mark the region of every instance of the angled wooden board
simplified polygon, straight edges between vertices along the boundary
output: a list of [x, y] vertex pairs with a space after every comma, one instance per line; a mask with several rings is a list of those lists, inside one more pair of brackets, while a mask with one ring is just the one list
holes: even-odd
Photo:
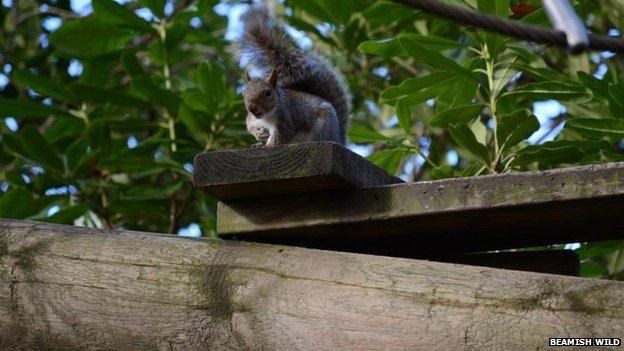
[[422, 257], [439, 252], [469, 252], [573, 242], [624, 238], [624, 162], [536, 172], [517, 173], [402, 184], [362, 189], [349, 189], [263, 199], [227, 201], [219, 204], [217, 229], [220, 237], [337, 250], [408, 257]]
[[317, 142], [286, 145], [268, 148], [214, 151], [197, 155], [194, 160], [194, 170], [193, 181], [195, 186], [221, 200], [264, 197], [285, 194], [305, 193], [331, 189], [369, 187], [403, 182], [398, 178], [393, 177], [369, 161], [339, 144], [328, 142]]

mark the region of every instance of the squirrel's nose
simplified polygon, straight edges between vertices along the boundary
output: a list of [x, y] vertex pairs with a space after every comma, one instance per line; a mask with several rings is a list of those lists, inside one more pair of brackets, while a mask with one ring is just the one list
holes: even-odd
[[254, 105], [250, 105], [249, 108], [249, 112], [250, 112], [255, 116], [259, 116], [261, 114], [261, 110], [256, 106]]

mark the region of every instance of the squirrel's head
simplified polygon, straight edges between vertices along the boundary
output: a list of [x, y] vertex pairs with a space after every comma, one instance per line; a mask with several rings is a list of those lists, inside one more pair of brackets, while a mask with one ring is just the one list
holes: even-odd
[[251, 79], [246, 72], [246, 87], [243, 95], [246, 109], [257, 118], [261, 118], [268, 113], [272, 113], [277, 106], [278, 102], [277, 89], [277, 82], [278, 74], [276, 70], [272, 70], [267, 77]]

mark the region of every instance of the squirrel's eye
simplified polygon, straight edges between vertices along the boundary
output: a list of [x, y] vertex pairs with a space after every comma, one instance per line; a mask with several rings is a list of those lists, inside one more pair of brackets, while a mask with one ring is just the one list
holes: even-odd
[[271, 96], [272, 92], [269, 90], [268, 89], [265, 93], [266, 96]]

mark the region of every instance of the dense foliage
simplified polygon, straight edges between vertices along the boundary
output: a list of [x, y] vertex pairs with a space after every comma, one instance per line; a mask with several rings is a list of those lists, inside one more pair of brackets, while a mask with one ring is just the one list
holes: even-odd
[[[192, 155], [204, 150], [249, 146], [252, 140], [244, 131], [244, 112], [240, 96], [242, 69], [231, 54], [225, 35], [236, 34], [236, 14], [246, 6], [241, 2], [144, 0], [116, 2], [112, 0], [93, 1], [93, 13], [84, 16], [73, 11], [68, 0], [30, 1], [3, 0], [0, 10], [0, 115], [5, 122], [1, 129], [0, 168], [0, 217], [6, 217], [176, 233], [193, 223], [198, 223], [204, 235], [214, 235], [214, 200], [191, 189], [190, 176]], [[621, 60], [610, 53], [594, 53], [572, 56], [557, 48], [550, 48], [468, 28], [385, 1], [359, 0], [272, 0], [266, 3], [287, 22], [301, 46], [313, 46], [331, 58], [346, 75], [354, 94], [355, 115], [348, 137], [354, 148], [384, 168], [409, 180], [436, 179], [624, 160], [624, 73]], [[618, 242], [583, 245], [578, 250], [584, 260], [584, 275], [624, 277], [624, 243]], [[459, 5], [533, 24], [549, 25], [538, 1], [482, 0], [453, 0]], [[577, 0], [577, 10], [593, 32], [618, 34], [624, 6], [620, 0], [600, 1]], [[544, 114], [545, 105], [558, 108], [553, 115]]]

